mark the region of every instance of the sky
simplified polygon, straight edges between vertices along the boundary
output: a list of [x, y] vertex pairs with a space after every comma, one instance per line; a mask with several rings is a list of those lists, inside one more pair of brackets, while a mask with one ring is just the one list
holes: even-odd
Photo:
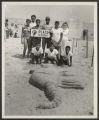
[[52, 18], [50, 19], [62, 21], [66, 20], [66, 21], [72, 18], [75, 18], [80, 20], [84, 22], [93, 22], [94, 20], [94, 7], [91, 5], [85, 5], [87, 6], [81, 5], [67, 5], [69, 6], [63, 5], [65, 6], [61, 5], [41, 5], [43, 6], [39, 5], [7, 5], [6, 8], [5, 12], [5, 16], [11, 18], [24, 18], [22, 19], [30, 18], [32, 14], [34, 14], [38, 17], [37, 18], [43, 19], [47, 16], [49, 16]]

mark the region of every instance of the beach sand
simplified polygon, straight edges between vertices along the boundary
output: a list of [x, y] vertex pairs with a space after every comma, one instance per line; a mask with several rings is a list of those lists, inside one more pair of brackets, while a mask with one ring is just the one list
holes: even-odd
[[20, 38], [9, 38], [11, 39], [7, 39], [4, 43], [5, 53], [4, 52], [5, 58], [5, 63], [4, 61], [5, 67], [5, 88], [4, 86], [5, 94], [5, 115], [10, 116], [60, 116], [82, 116], [93, 115], [93, 108], [94, 110], [93, 103], [93, 94], [94, 86], [93, 81], [94, 83], [93, 67], [91, 67], [91, 61], [93, 42], [89, 40], [89, 55], [87, 59], [85, 56], [86, 55], [85, 48], [85, 41], [79, 40], [78, 43], [77, 48], [75, 45], [73, 52], [73, 63], [72, 67], [68, 67], [66, 66], [62, 67], [58, 67], [58, 70], [63, 70], [67, 72], [71, 76], [65, 76], [67, 80], [70, 80], [79, 82], [84, 88], [83, 90], [75, 89], [64, 89], [59, 87], [62, 98], [62, 103], [59, 107], [52, 109], [36, 109], [35, 106], [39, 103], [43, 103], [47, 101], [48, 101], [43, 92], [33, 86], [32, 87], [29, 83], [29, 78], [30, 76], [29, 71], [33, 69], [36, 69], [40, 67], [39, 65], [33, 65], [28, 63], [30, 59], [26, 58], [24, 59], [22, 58], [23, 46], [21, 42]]

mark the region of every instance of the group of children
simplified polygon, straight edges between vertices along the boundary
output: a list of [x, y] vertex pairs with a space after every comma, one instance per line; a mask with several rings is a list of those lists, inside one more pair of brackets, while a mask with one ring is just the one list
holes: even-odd
[[[59, 21], [55, 21], [54, 28], [51, 24], [50, 21], [50, 17], [46, 17], [45, 20], [45, 24], [43, 25], [41, 25], [41, 23], [40, 19], [36, 19], [36, 17], [37, 16], [33, 15], [31, 17], [31, 21], [30, 19], [26, 19], [26, 23], [22, 29], [22, 33], [21, 40], [22, 40], [24, 44], [23, 56], [24, 58], [26, 54], [26, 50], [28, 49], [27, 56], [31, 58], [31, 62], [34, 63], [39, 63], [39, 64], [43, 62], [44, 63], [53, 63], [51, 64], [57, 63], [55, 64], [60, 65], [64, 64], [70, 66], [72, 66], [72, 58], [71, 45], [69, 39], [68, 40], [69, 28], [67, 22], [64, 22], [60, 28], [60, 23]], [[49, 38], [42, 38], [42, 48], [41, 45], [41, 38], [39, 37], [32, 37], [31, 34], [31, 29], [41, 29], [48, 30], [49, 32]]]

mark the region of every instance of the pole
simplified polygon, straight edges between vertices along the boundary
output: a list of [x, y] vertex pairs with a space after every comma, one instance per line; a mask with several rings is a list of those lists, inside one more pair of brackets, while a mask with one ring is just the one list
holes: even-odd
[[76, 46], [77, 48], [78, 37], [76, 40]]
[[88, 58], [88, 30], [86, 30], [86, 58]]
[[93, 62], [94, 54], [94, 46], [93, 48], [92, 59], [91, 64], [91, 68], [93, 66]]
[[73, 54], [74, 43], [74, 39], [73, 37], [72, 48], [72, 52]]

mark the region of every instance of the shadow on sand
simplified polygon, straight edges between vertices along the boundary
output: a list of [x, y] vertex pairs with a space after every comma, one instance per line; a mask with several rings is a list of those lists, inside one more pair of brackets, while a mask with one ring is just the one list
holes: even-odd
[[24, 59], [23, 54], [17, 54], [11, 57], [22, 59]]

